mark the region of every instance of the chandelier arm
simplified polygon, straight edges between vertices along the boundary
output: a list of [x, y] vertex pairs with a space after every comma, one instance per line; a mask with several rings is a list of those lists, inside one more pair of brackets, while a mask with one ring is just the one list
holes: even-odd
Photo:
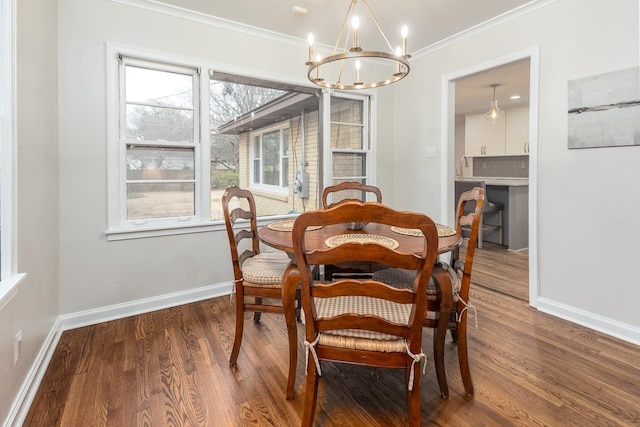
[[[340, 61], [340, 65], [338, 75], [337, 82], [335, 83], [341, 83], [341, 79], [344, 67], [344, 61]], [[345, 44], [343, 50], [343, 52], [347, 52], [347, 46], [349, 38], [351, 34], [351, 27], [350, 27], [346, 37], [345, 40]], [[355, 4], [356, 0], [351, 4]]]
[[369, 12], [376, 26], [386, 43], [392, 53], [395, 51], [381, 28], [376, 18], [368, 4], [366, 0], [362, 0], [364, 4]]
[[[350, 16], [353, 9], [358, 0], [352, 0], [346, 14], [339, 33], [335, 43], [334, 46], [333, 50], [332, 55], [336, 55], [337, 49], [341, 39], [344, 32], [345, 27], [347, 24], [349, 16]], [[346, 37], [345, 42], [345, 48], [344, 48], [346, 51], [346, 44], [347, 46], [349, 36], [350, 30]]]

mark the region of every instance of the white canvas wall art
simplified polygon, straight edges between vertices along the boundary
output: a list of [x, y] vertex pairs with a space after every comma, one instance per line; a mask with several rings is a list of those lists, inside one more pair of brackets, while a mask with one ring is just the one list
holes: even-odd
[[640, 66], [621, 70], [574, 80], [568, 82], [568, 149], [582, 148], [640, 145]]

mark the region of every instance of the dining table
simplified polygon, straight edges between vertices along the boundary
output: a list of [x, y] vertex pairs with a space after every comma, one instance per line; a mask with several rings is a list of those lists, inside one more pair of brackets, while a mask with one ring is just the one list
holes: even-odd
[[[354, 230], [349, 228], [349, 224], [337, 224], [320, 227], [312, 230], [308, 229], [305, 236], [305, 246], [310, 249], [316, 249], [328, 248], [327, 244], [330, 239], [336, 240], [346, 236], [359, 235], [363, 238], [391, 239], [397, 242], [402, 251], [419, 253], [423, 250], [424, 241], [419, 230], [403, 229], [379, 223], [369, 223], [360, 229]], [[285, 252], [292, 260], [283, 277], [282, 290], [282, 299], [288, 336], [297, 336], [297, 331], [295, 309], [295, 296], [300, 283], [300, 273], [296, 265], [293, 246], [292, 229], [295, 218], [273, 221], [258, 230], [260, 240], [266, 245]], [[462, 236], [454, 229], [443, 225], [437, 224], [439, 238], [438, 245], [438, 254], [444, 254], [453, 251], [459, 247], [462, 241]], [[290, 339], [289, 358], [289, 373], [286, 394], [288, 400], [293, 400], [297, 366], [297, 346]], [[438, 284], [443, 299], [442, 310], [451, 309], [452, 301], [452, 295], [451, 284], [449, 280], [441, 280]], [[446, 334], [449, 316], [440, 316], [438, 331], [439, 338], [443, 340]]]

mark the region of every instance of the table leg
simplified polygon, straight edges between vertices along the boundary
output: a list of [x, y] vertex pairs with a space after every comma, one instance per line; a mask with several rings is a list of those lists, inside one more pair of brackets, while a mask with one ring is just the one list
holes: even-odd
[[283, 277], [282, 296], [285, 320], [287, 329], [289, 348], [289, 370], [286, 391], [286, 400], [292, 400], [294, 396], [294, 392], [297, 367], [297, 331], [295, 307], [295, 299], [296, 291], [300, 282], [300, 274], [296, 265], [291, 264], [287, 269]]

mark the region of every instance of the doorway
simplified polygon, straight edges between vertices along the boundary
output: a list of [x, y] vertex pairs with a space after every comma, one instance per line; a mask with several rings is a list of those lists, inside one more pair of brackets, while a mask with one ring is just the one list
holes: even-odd
[[[455, 179], [475, 177], [488, 183], [494, 180], [494, 185], [487, 188], [487, 199], [505, 197], [508, 204], [512, 188], [501, 179], [516, 177], [528, 185], [528, 190], [521, 188], [517, 191], [526, 198], [525, 215], [516, 217], [517, 210], [504, 209], [507, 216], [506, 235], [515, 238], [513, 227], [517, 222], [514, 218], [527, 217], [523, 232], [529, 246], [515, 245], [511, 238], [504, 246], [486, 241], [482, 249], [477, 249], [475, 256], [473, 282], [529, 302], [530, 306], [536, 306], [537, 296], [537, 246], [536, 219], [537, 158], [538, 48], [533, 48], [490, 61], [443, 77], [443, 109], [446, 113], [443, 137], [443, 181], [447, 190], [443, 195], [444, 217], [452, 218], [455, 208], [454, 183]], [[527, 142], [521, 145], [522, 152], [517, 152], [507, 146], [505, 141], [497, 145], [504, 151], [498, 152], [484, 149], [481, 154], [473, 152], [469, 155], [469, 144], [465, 145], [465, 123], [467, 117], [481, 118], [496, 99], [506, 119], [511, 109], [514, 124], [518, 113], [528, 112], [528, 123], [524, 138]], [[519, 95], [520, 99], [511, 99], [511, 95]], [[495, 127], [488, 129], [495, 134]], [[508, 244], [513, 244], [511, 251]], [[503, 127], [502, 136], [506, 132]]]

